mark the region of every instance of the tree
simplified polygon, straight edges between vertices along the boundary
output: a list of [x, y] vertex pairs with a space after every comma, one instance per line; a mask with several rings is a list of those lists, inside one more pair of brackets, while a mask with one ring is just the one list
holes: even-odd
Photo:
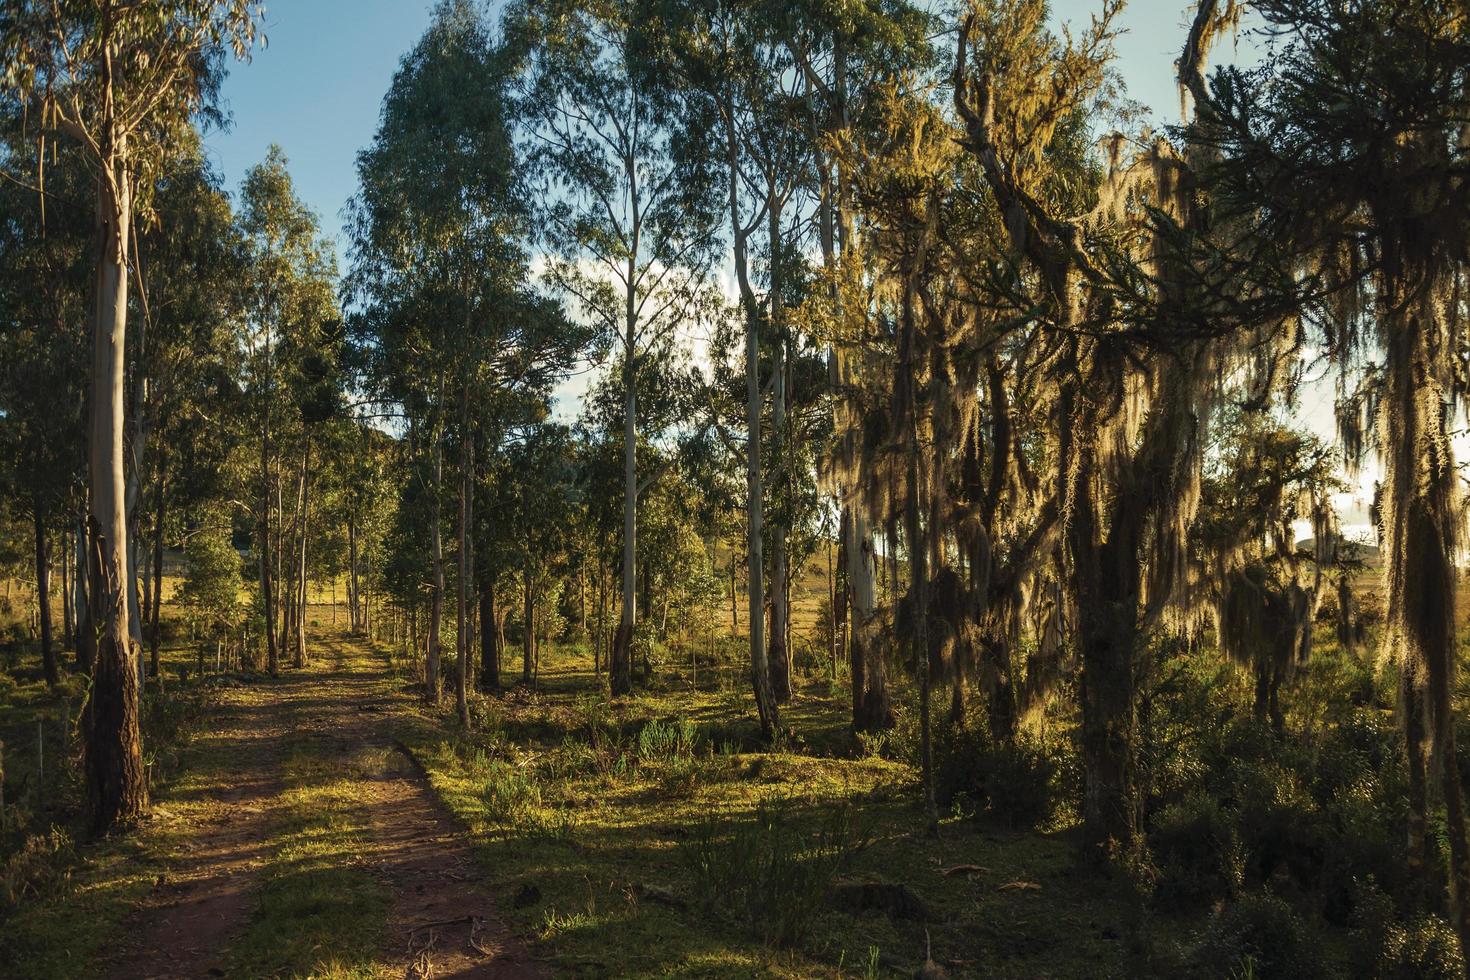
[[[294, 450], [299, 483], [297, 522], [302, 523], [310, 449], [308, 426], [330, 416], [335, 390], [329, 381], [336, 326], [340, 321], [335, 295], [336, 262], [329, 244], [320, 237], [317, 219], [296, 196], [283, 151], [272, 145], [264, 162], [248, 170], [242, 186], [239, 223], [247, 254], [249, 281], [239, 343], [243, 352], [242, 383], [249, 404], [258, 465], [252, 479], [256, 522], [255, 545], [268, 672], [276, 673], [290, 622], [277, 622], [285, 597], [281, 588], [288, 541], [283, 496], [288, 451]], [[305, 654], [297, 636], [297, 660]]]
[[707, 180], [685, 149], [704, 137], [670, 85], [663, 84], [645, 54], [657, 29], [654, 5], [643, 0], [617, 0], [611, 3], [560, 0], [552, 4], [518, 4], [506, 13], [507, 33], [525, 58], [516, 104], [530, 148], [526, 160], [539, 174], [547, 239], [555, 254], [548, 276], [581, 316], [618, 344], [620, 385], [623, 395], [623, 525], [620, 617], [609, 660], [609, 684], [614, 696], [631, 690], [630, 648], [637, 612], [637, 502], [641, 487], [637, 466], [640, 374], [669, 353], [677, 326], [704, 301], [704, 279], [713, 255], [713, 205]]
[[97, 273], [89, 439], [91, 606], [100, 632], [91, 693], [86, 707], [86, 779], [92, 830], [102, 833], [142, 813], [147, 797], [138, 729], [138, 680], [131, 668], [133, 643], [127, 600], [128, 560], [124, 434], [129, 265], [138, 179], [196, 112], [211, 107], [224, 48], [243, 58], [254, 38], [259, 8], [248, 0], [179, 0], [142, 6], [105, 0], [96, 4], [20, 3], [7, 17], [0, 38], [5, 87], [36, 108], [46, 134], [60, 132], [79, 142], [97, 178]]
[[504, 424], [494, 413], [509, 400], [528, 392], [540, 395], [580, 355], [588, 333], [566, 322], [554, 305], [523, 286], [528, 274], [523, 245], [526, 215], [508, 125], [504, 94], [506, 64], [475, 7], [463, 0], [440, 4], [427, 34], [402, 62], [388, 94], [374, 145], [359, 156], [362, 191], [355, 206], [352, 290], [364, 307], [361, 336], [373, 347], [380, 389], [421, 421], [431, 457], [430, 491], [435, 515], [431, 523], [432, 580], [427, 671], [430, 697], [438, 698], [439, 633], [445, 577], [439, 513], [445, 440], [452, 435], [459, 444], [459, 484], [456, 700], [462, 724], [468, 726], [467, 688], [469, 683], [474, 459], [477, 434]]
[[[1456, 4], [1329, 4], [1312, 0], [1265, 0], [1251, 5], [1288, 42], [1265, 72], [1224, 69], [1207, 84], [1202, 72], [1184, 77], [1198, 112], [1198, 137], [1223, 157], [1213, 174], [1221, 211], [1241, 216], [1254, 240], [1276, 244], [1310, 272], [1310, 285], [1328, 297], [1320, 306], [1325, 351], [1339, 365], [1339, 433], [1348, 458], [1355, 466], [1375, 431], [1385, 474], [1378, 504], [1388, 604], [1385, 650], [1399, 666], [1404, 683], [1404, 732], [1411, 779], [1411, 856], [1416, 872], [1425, 860], [1425, 735], [1437, 755], [1450, 855], [1450, 892], [1462, 949], [1470, 950], [1470, 849], [1455, 738], [1456, 553], [1462, 527], [1449, 407], [1464, 395], [1462, 314], [1456, 301], [1466, 262], [1463, 116], [1467, 95], [1463, 65], [1470, 48], [1470, 26]], [[1237, 13], [1237, 3], [1202, 2], [1190, 35], [1190, 47], [1200, 48]], [[1375, 370], [1358, 371], [1365, 355]]]

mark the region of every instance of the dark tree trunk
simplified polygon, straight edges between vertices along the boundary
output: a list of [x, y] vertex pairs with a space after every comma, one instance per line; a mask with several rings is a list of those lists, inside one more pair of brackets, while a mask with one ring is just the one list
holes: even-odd
[[91, 675], [95, 662], [98, 639], [91, 612], [90, 554], [91, 550], [90, 523], [87, 517], [87, 506], [84, 501], [75, 541], [75, 560], [73, 581], [74, 593], [72, 598], [76, 623], [76, 670], [87, 676]]

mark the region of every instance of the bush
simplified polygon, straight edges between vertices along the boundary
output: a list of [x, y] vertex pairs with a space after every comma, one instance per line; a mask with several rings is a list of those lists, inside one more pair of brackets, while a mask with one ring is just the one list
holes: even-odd
[[1456, 980], [1465, 976], [1466, 966], [1455, 931], [1444, 920], [1432, 915], [1427, 915], [1409, 924], [1391, 924], [1384, 935], [1373, 975], [1378, 980]]
[[1301, 980], [1322, 975], [1320, 952], [1295, 911], [1281, 899], [1268, 894], [1246, 894], [1214, 916], [1192, 957], [1192, 975], [1216, 978], [1248, 976], [1264, 980]]
[[985, 812], [1014, 828], [1032, 828], [1044, 824], [1055, 815], [1059, 799], [1058, 768], [1056, 759], [1039, 747], [1022, 742], [1012, 745], [991, 745], [987, 737], [973, 729], [941, 724], [936, 731], [934, 746], [935, 793], [940, 805], [949, 808], [974, 807], [976, 814]]
[[694, 878], [699, 899], [710, 911], [728, 911], [751, 924], [768, 944], [786, 946], [802, 940], [823, 908], [823, 900], [836, 878], [860, 844], [845, 806], [835, 808], [814, 832], [801, 829], [785, 804], [768, 807], [762, 804], [750, 819], [730, 821], [708, 820], [695, 828], [680, 850]]
[[1233, 825], [1214, 800], [1204, 794], [1196, 794], [1162, 811], [1155, 820], [1148, 837], [1158, 871], [1156, 898], [1166, 907], [1197, 907], [1236, 895], [1243, 884], [1244, 857]]

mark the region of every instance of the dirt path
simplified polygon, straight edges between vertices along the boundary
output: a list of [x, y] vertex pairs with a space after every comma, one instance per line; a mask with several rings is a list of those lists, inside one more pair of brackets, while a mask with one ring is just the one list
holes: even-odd
[[392, 715], [404, 701], [380, 666], [344, 637], [328, 636], [319, 639], [316, 666], [272, 681], [227, 690], [193, 754], [200, 767], [157, 801], [150, 833], [169, 854], [170, 869], [135, 916], [129, 947], [119, 951], [106, 975], [123, 979], [231, 976], [228, 953], [260, 906], [262, 873], [284, 839], [277, 825], [289, 808], [284, 765], [305, 759], [323, 769], [352, 773], [347, 811], [357, 832], [352, 854], [342, 858], [377, 881], [386, 897], [385, 941], [376, 963], [359, 965], [369, 974], [399, 978], [530, 978], [544, 975], [522, 944], [499, 922], [492, 899], [481, 887], [468, 837], [434, 796], [426, 780], [392, 738]]

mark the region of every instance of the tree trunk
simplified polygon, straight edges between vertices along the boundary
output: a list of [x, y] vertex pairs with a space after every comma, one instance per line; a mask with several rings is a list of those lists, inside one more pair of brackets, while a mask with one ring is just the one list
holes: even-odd
[[524, 600], [523, 625], [523, 681], [527, 684], [532, 683], [536, 641], [535, 634], [535, 603], [532, 568], [528, 558], [523, 570], [523, 596]]
[[72, 585], [70, 572], [72, 548], [70, 544], [71, 538], [69, 532], [63, 532], [61, 538], [62, 559], [58, 564], [61, 576], [61, 604], [63, 615], [63, 631], [62, 644], [64, 649], [75, 649], [74, 608]]
[[361, 625], [357, 568], [358, 561], [357, 550], [357, 533], [355, 515], [349, 512], [348, 525], [348, 544], [349, 550], [348, 575], [349, 628], [355, 634], [359, 632]]
[[104, 181], [98, 190], [98, 259], [91, 401], [89, 480], [91, 496], [91, 603], [99, 630], [91, 691], [85, 711], [85, 775], [91, 831], [102, 834], [142, 813], [148, 800], [139, 729], [139, 686], [134, 664], [127, 589], [128, 567], [127, 516], [125, 504], [124, 393], [127, 301], [128, 239], [132, 206], [130, 179], [120, 162], [125, 148], [119, 144], [107, 148], [115, 193], [108, 192]]
[[469, 386], [465, 383], [462, 387], [461, 404], [461, 444], [458, 539], [457, 634], [456, 706], [461, 727], [467, 731], [470, 726], [467, 688], [471, 669], [470, 603], [469, 588], [471, 569], [469, 553], [473, 455], [473, 442], [469, 424]]
[[631, 642], [636, 619], [636, 520], [637, 498], [636, 449], [636, 379], [634, 355], [634, 298], [630, 286], [627, 331], [624, 354], [623, 379], [625, 390], [624, 413], [624, 508], [620, 621], [611, 648], [608, 668], [610, 692], [614, 697], [629, 693], [632, 687], [631, 662]]
[[441, 506], [442, 490], [442, 437], [436, 434], [433, 454], [433, 499], [431, 536], [432, 558], [432, 577], [426, 657], [426, 683], [428, 699], [437, 703], [440, 696], [440, 636], [443, 608], [444, 579]]
[[[772, 557], [770, 592], [770, 629], [768, 658], [772, 692], [778, 703], [788, 703], [792, 694], [792, 663], [788, 640], [789, 606], [788, 555], [789, 489], [786, 456], [787, 396], [786, 340], [783, 314], [781, 264], [779, 260], [781, 238], [780, 229], [782, 206], [773, 181], [767, 180], [767, 217], [770, 254], [769, 312], [772, 329], [772, 425], [774, 488], [779, 505], [776, 510], [777, 520], [771, 525]], [[751, 443], [759, 453], [759, 439]]]
[[276, 612], [273, 589], [272, 563], [274, 552], [272, 541], [271, 514], [271, 434], [269, 420], [269, 408], [267, 404], [262, 432], [260, 462], [261, 500], [257, 524], [257, 545], [267, 669], [272, 676], [278, 674], [278, 653], [275, 628]]
[[90, 523], [87, 504], [85, 499], [80, 509], [79, 522], [75, 538], [75, 559], [73, 581], [73, 602], [76, 625], [76, 657], [75, 664], [77, 671], [89, 677], [94, 669], [98, 638], [91, 610], [91, 583], [90, 579], [91, 551]]
[[44, 674], [48, 687], [54, 689], [59, 683], [59, 670], [56, 651], [53, 644], [50, 599], [50, 560], [48, 549], [43, 507], [38, 498], [33, 505], [33, 512], [35, 539], [35, 564], [40, 641]]
[[161, 472], [157, 486], [156, 509], [153, 548], [153, 581], [149, 636], [150, 642], [150, 669], [153, 676], [158, 676], [160, 671], [161, 641], [161, 596], [163, 583], [165, 510], [165, 483]]
[[294, 666], [298, 669], [304, 669], [307, 661], [306, 634], [306, 622], [308, 606], [307, 555], [309, 529], [310, 483], [309, 475], [310, 463], [310, 441], [308, 437], [303, 440], [302, 459], [299, 482], [298, 505], [299, 546], [296, 564], [295, 632], [293, 637], [294, 653]]
[[1390, 329], [1385, 369], [1387, 393], [1383, 397], [1385, 490], [1382, 496], [1387, 543], [1385, 566], [1388, 580], [1390, 641], [1415, 672], [1423, 669], [1429, 738], [1435, 754], [1445, 812], [1445, 834], [1449, 847], [1450, 892], [1453, 917], [1463, 950], [1470, 950], [1470, 845], [1466, 832], [1463, 791], [1457, 759], [1454, 721], [1455, 655], [1457, 635], [1454, 551], [1459, 535], [1458, 481], [1445, 406], [1449, 403], [1442, 381], [1450, 369], [1436, 367], [1446, 355], [1435, 349], [1440, 342], [1432, 323], [1431, 299], [1408, 304], [1401, 296], [1388, 295], [1383, 304]]
[[499, 641], [499, 620], [496, 607], [494, 588], [489, 582], [482, 580], [480, 584], [481, 654], [480, 687], [483, 692], [499, 691], [501, 685], [500, 670], [501, 647]]

